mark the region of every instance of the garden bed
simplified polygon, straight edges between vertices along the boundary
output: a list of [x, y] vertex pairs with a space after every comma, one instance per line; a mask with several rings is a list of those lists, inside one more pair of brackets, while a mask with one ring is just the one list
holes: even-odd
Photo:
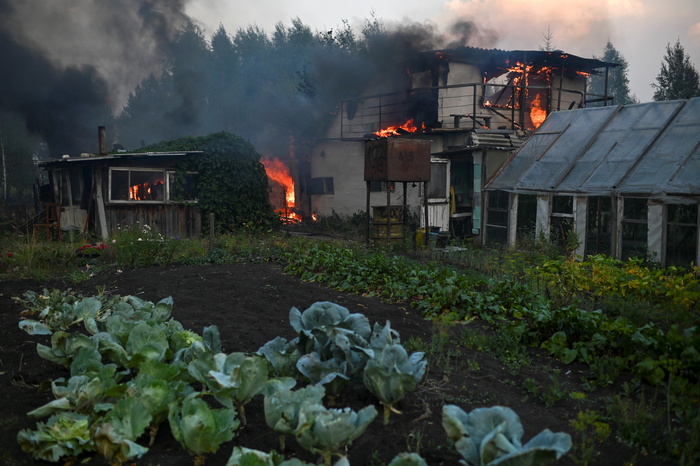
[[[581, 410], [588, 409], [604, 414], [606, 390], [587, 392], [584, 401], [570, 396], [571, 392], [582, 392], [580, 385], [583, 368], [574, 364], [565, 366], [538, 351], [529, 351], [529, 364], [507, 366], [487, 352], [469, 348], [465, 343], [469, 336], [490, 331], [475, 322], [449, 327], [434, 326], [422, 318], [416, 310], [404, 305], [387, 304], [377, 299], [339, 292], [316, 284], [303, 282], [272, 264], [238, 264], [168, 267], [104, 272], [77, 285], [59, 280], [39, 283], [29, 280], [7, 280], [0, 283], [0, 345], [3, 351], [0, 372], [0, 394], [4, 412], [0, 432], [0, 462], [9, 465], [29, 465], [38, 463], [20, 449], [15, 437], [20, 429], [36, 427], [26, 413], [53, 399], [47, 381], [68, 375], [64, 369], [38, 357], [35, 344], [47, 338], [29, 336], [18, 328], [20, 306], [10, 300], [28, 290], [39, 291], [43, 288], [73, 289], [85, 295], [95, 295], [100, 288], [112, 294], [132, 295], [154, 302], [171, 295], [174, 301], [173, 316], [187, 329], [200, 333], [205, 326], [218, 325], [224, 351], [254, 351], [277, 335], [291, 339], [296, 335], [289, 323], [289, 308], [305, 309], [316, 301], [331, 301], [368, 316], [370, 323], [390, 321], [411, 351], [428, 350], [429, 368], [427, 377], [415, 392], [410, 393], [397, 407], [403, 414], [393, 415], [387, 428], [377, 418], [349, 450], [350, 463], [354, 465], [387, 464], [399, 452], [417, 451], [431, 464], [456, 464], [459, 458], [449, 442], [441, 425], [441, 412], [443, 404], [456, 404], [467, 412], [478, 407], [501, 405], [511, 407], [520, 417], [525, 430], [524, 442], [545, 428], [570, 433], [574, 439], [574, 454], [581, 460], [580, 439], [570, 424]], [[257, 396], [246, 409], [249, 424], [239, 429], [233, 440], [223, 445], [217, 453], [206, 458], [209, 465], [225, 465], [235, 444], [264, 451], [279, 450], [278, 435], [266, 426], [262, 412], [262, 399]], [[599, 453], [590, 464], [664, 464], [664, 460], [616, 442], [614, 431], [605, 444], [593, 447]], [[190, 465], [192, 459], [171, 436], [165, 423], [154, 446], [134, 465]], [[355, 390], [340, 397], [337, 404], [358, 409], [378, 402], [367, 391]], [[289, 439], [286, 454], [312, 463], [318, 458]], [[559, 464], [581, 464], [567, 456]], [[96, 457], [90, 464], [102, 464]]]

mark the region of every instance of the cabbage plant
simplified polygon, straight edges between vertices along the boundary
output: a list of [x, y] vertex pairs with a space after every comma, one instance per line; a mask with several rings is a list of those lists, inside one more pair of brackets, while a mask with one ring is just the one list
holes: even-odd
[[388, 466], [428, 466], [427, 462], [420, 455], [416, 453], [409, 453], [405, 452], [399, 454], [395, 457], [391, 461]]
[[545, 429], [534, 437], [526, 444], [522, 446], [523, 427], [517, 414], [508, 407], [496, 406], [488, 408], [478, 408], [467, 414], [456, 405], [444, 405], [442, 413], [442, 424], [448, 436], [455, 444], [456, 449], [468, 464], [475, 466], [487, 465], [518, 466], [543, 465], [557, 460], [571, 448], [572, 443], [570, 435], [565, 433], [553, 433], [549, 429]]
[[315, 466], [311, 463], [307, 463], [295, 458], [287, 460], [280, 454], [273, 451], [269, 453], [243, 447], [235, 446], [226, 466]]
[[281, 451], [285, 452], [285, 436], [288, 434], [293, 434], [298, 424], [300, 411], [303, 405], [308, 405], [321, 404], [325, 393], [323, 386], [310, 385], [295, 391], [285, 387], [273, 391], [264, 397], [264, 413], [266, 422], [268, 426], [280, 434], [280, 447]]
[[63, 457], [72, 457], [77, 456], [83, 452], [92, 450], [90, 443], [89, 416], [69, 411], [65, 411], [52, 415], [45, 423], [39, 422], [36, 430], [24, 429], [18, 433], [17, 439], [23, 451], [29, 454], [35, 459], [53, 462], [57, 462]]
[[328, 409], [319, 404], [302, 405], [299, 414], [299, 422], [294, 434], [299, 444], [307, 450], [318, 453], [322, 456], [325, 465], [329, 466], [333, 455], [344, 457], [340, 452], [341, 448], [350, 444], [363, 433], [378, 414], [374, 406], [368, 406], [356, 412], [348, 408], [342, 409]]
[[284, 337], [278, 337], [265, 343], [256, 353], [264, 357], [270, 365], [272, 373], [277, 376], [295, 377], [296, 373], [296, 365], [301, 355], [300, 351], [297, 347], [296, 341], [292, 341], [288, 342]]
[[113, 408], [102, 417], [93, 423], [90, 429], [94, 449], [111, 465], [119, 465], [131, 459], [140, 457], [149, 450], [135, 441], [143, 434], [150, 423], [152, 418], [142, 401], [136, 397], [127, 397], [119, 400]]
[[320, 355], [322, 360], [333, 357], [332, 348], [337, 334], [353, 334], [365, 340], [369, 338], [371, 331], [368, 319], [360, 313], [351, 314], [347, 308], [331, 302], [318, 302], [313, 304], [303, 312], [294, 307], [290, 310], [289, 318], [291, 326], [298, 334], [297, 343], [302, 354], [314, 352]]
[[203, 464], [205, 455], [209, 453], [215, 453], [221, 444], [232, 439], [240, 423], [236, 418], [236, 413], [234, 409], [225, 408], [219, 409], [213, 409], [201, 398], [199, 393], [192, 393], [183, 399], [182, 404], [174, 403], [170, 405], [168, 419], [173, 436], [182, 446], [188, 452], [195, 457], [195, 464]]
[[368, 319], [360, 313], [351, 314], [345, 307], [329, 302], [317, 302], [302, 312], [295, 308], [290, 310], [290, 323], [299, 336], [293, 341], [302, 355], [296, 363], [296, 369], [312, 383], [326, 386], [327, 395], [332, 396], [337, 394], [346, 381], [360, 377], [365, 364], [372, 354], [368, 341], [371, 331]]
[[228, 355], [221, 353], [196, 359], [188, 364], [188, 371], [194, 378], [205, 385], [219, 402], [226, 407], [230, 408], [234, 405], [237, 407], [242, 424], [246, 425], [245, 410], [245, 405], [256, 395], [264, 389], [268, 381], [268, 369], [266, 361], [263, 357], [255, 355], [249, 356], [244, 353], [236, 352]]
[[367, 389], [379, 399], [384, 408], [383, 425], [389, 424], [390, 412], [401, 413], [393, 406], [405, 397], [407, 393], [413, 391], [425, 375], [427, 365], [427, 361], [423, 360], [424, 353], [420, 352], [413, 353], [409, 358], [407, 351], [399, 344], [393, 344], [374, 350], [374, 357], [368, 361], [365, 367], [363, 380]]

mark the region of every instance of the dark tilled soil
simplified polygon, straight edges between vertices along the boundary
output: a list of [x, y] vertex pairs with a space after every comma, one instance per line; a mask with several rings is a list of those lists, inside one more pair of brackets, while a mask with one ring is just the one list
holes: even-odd
[[[429, 344], [435, 332], [456, 332], [433, 326], [410, 307], [382, 302], [378, 299], [339, 292], [286, 274], [273, 264], [228, 264], [187, 267], [148, 268], [100, 274], [76, 286], [61, 280], [38, 283], [30, 280], [0, 281], [0, 400], [3, 412], [0, 422], [0, 465], [29, 465], [38, 463], [20, 449], [15, 437], [21, 428], [35, 428], [35, 423], [25, 413], [53, 399], [46, 381], [68, 375], [64, 369], [37, 357], [35, 346], [43, 338], [30, 336], [18, 328], [20, 307], [10, 299], [29, 290], [39, 291], [43, 288], [72, 289], [86, 295], [94, 295], [99, 287], [113, 294], [134, 295], [153, 302], [169, 296], [174, 298], [174, 317], [189, 329], [199, 332], [207, 325], [218, 325], [225, 351], [254, 351], [277, 335], [290, 339], [295, 336], [287, 318], [291, 307], [303, 310], [316, 301], [331, 301], [366, 315], [372, 323], [390, 321], [405, 343], [413, 336]], [[459, 458], [449, 443], [441, 425], [441, 409], [444, 404], [456, 404], [467, 412], [477, 407], [497, 405], [509, 406], [519, 414], [525, 429], [524, 442], [545, 428], [575, 434], [569, 424], [581, 407], [577, 401], [564, 397], [549, 408], [522, 387], [525, 379], [534, 379], [542, 388], [552, 386], [550, 375], [554, 369], [561, 369], [559, 380], [566, 391], [579, 388], [581, 368], [560, 365], [547, 356], [532, 352], [533, 363], [515, 373], [486, 352], [447, 347], [439, 364], [431, 363], [425, 382], [399, 405], [400, 415], [393, 414], [389, 426], [382, 426], [380, 404], [361, 386], [337, 399], [337, 405], [356, 409], [375, 403], [380, 414], [361, 437], [349, 448], [350, 463], [354, 465], [386, 464], [400, 452], [417, 451], [431, 464], [457, 464]], [[279, 450], [278, 435], [266, 426], [259, 396], [247, 406], [248, 425], [240, 429], [235, 438], [205, 460], [208, 465], [225, 465], [235, 444], [265, 451]], [[171, 466], [192, 464], [192, 458], [179, 447], [165, 425], [161, 428], [155, 445], [134, 465]], [[659, 459], [640, 455], [630, 448], [609, 441], [592, 463], [601, 465], [662, 464]], [[318, 457], [300, 448], [293, 439], [288, 438], [286, 454], [314, 463]], [[602, 393], [589, 396], [585, 408], [603, 410], [593, 400]], [[564, 458], [559, 464], [575, 464], [570, 458]], [[97, 457], [88, 464], [104, 464]]]

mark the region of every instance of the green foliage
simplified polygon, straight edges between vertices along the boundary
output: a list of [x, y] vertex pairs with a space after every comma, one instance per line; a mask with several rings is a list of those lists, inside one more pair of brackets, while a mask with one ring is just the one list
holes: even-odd
[[95, 451], [111, 464], [120, 464], [134, 458], [140, 457], [149, 450], [135, 442], [143, 434], [150, 423], [152, 418], [147, 408], [139, 398], [133, 397], [127, 397], [119, 400], [114, 407], [107, 412], [105, 416], [100, 418], [91, 425], [91, 436]]
[[219, 232], [227, 232], [250, 228], [258, 230], [267, 230], [278, 225], [278, 219], [269, 201], [266, 171], [260, 161], [260, 156], [250, 142], [226, 132], [221, 132], [202, 137], [188, 137], [152, 145], [142, 149], [146, 151], [203, 151], [203, 155], [191, 155], [180, 163], [179, 170], [199, 172], [199, 195], [198, 204], [202, 210], [203, 219], [211, 213], [215, 214], [216, 222]]
[[36, 242], [29, 238], [21, 241], [15, 240], [3, 240], [0, 246], [0, 277], [7, 276], [22, 278], [31, 278], [42, 281], [69, 268], [77, 267], [81, 264], [71, 244], [55, 242]]
[[167, 236], [153, 231], [152, 226], [145, 224], [141, 226], [137, 220], [135, 225], [118, 226], [110, 247], [105, 254], [105, 260], [112, 261], [118, 268], [136, 268], [167, 264], [172, 262], [181, 247], [181, 240], [177, 237]]
[[209, 453], [215, 453], [221, 444], [232, 439], [239, 424], [234, 410], [229, 408], [213, 409], [203, 400], [198, 393], [192, 393], [183, 400], [181, 405], [171, 404], [168, 416], [169, 424], [174, 437], [183, 447], [186, 451], [195, 456], [203, 456]]
[[603, 444], [608, 440], [611, 433], [611, 428], [602, 415], [592, 410], [587, 410], [583, 411], [579, 411], [575, 420], [570, 421], [570, 425], [574, 428], [576, 441], [573, 446], [570, 456], [574, 463], [578, 465], [588, 466], [597, 455], [596, 447]]
[[285, 460], [283, 455], [275, 452], [266, 453], [259, 451], [239, 446], [235, 446], [226, 466], [312, 466], [312, 464], [304, 462], [295, 458]]
[[681, 99], [688, 99], [700, 95], [700, 75], [694, 65], [690, 62], [690, 58], [686, 53], [679, 40], [673, 45], [667, 44], [666, 51], [656, 82], [651, 85], [655, 90], [653, 98], [657, 101]]
[[410, 357], [402, 345], [397, 344], [389, 344], [374, 350], [374, 355], [366, 364], [363, 375], [364, 383], [368, 390], [378, 398], [384, 407], [384, 425], [388, 424], [391, 411], [399, 413], [393, 406], [405, 397], [407, 393], [414, 390], [425, 374], [427, 362], [423, 360], [423, 353], [413, 353]]
[[301, 446], [307, 450], [321, 454], [326, 465], [330, 465], [332, 455], [344, 456], [340, 453], [340, 449], [350, 444], [364, 432], [377, 415], [376, 409], [372, 406], [368, 406], [356, 412], [348, 408], [342, 409], [328, 409], [319, 404], [314, 405], [303, 405], [299, 412], [299, 423], [295, 432], [296, 439]]
[[312, 385], [293, 391], [287, 387], [281, 387], [276, 390], [272, 390], [270, 394], [266, 395], [264, 399], [264, 413], [266, 422], [268, 426], [280, 434], [281, 449], [284, 450], [285, 444], [284, 439], [286, 435], [294, 433], [299, 423], [299, 413], [303, 405], [312, 404], [321, 404], [325, 393], [323, 386]]
[[448, 436], [454, 443], [457, 450], [466, 461], [475, 466], [488, 465], [543, 465], [557, 460], [571, 448], [571, 437], [564, 433], [553, 433], [548, 429], [543, 430], [524, 445], [520, 444], [524, 431], [519, 418], [511, 408], [497, 406], [486, 408], [477, 408], [468, 414], [455, 405], [444, 405], [442, 413], [442, 424]]
[[51, 416], [46, 423], [39, 423], [34, 431], [27, 429], [21, 430], [18, 435], [18, 441], [25, 452], [30, 453], [34, 459], [47, 461], [58, 462], [62, 457], [76, 456], [84, 451], [88, 451], [92, 449], [90, 445], [89, 417], [83, 414], [66, 411]]

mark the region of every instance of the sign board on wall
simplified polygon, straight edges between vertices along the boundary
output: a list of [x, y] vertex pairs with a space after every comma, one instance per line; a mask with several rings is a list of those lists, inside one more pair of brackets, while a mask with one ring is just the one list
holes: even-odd
[[425, 182], [430, 181], [430, 148], [431, 144], [429, 140], [395, 137], [390, 137], [365, 141], [365, 181], [370, 181]]

